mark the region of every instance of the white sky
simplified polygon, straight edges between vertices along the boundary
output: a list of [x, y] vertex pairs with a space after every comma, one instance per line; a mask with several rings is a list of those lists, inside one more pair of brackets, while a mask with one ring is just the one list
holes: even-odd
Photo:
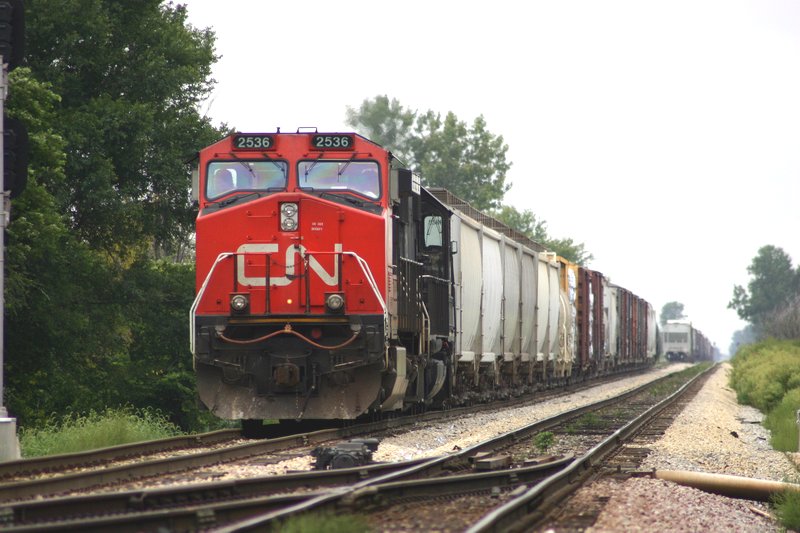
[[746, 325], [727, 306], [735, 284], [747, 285], [747, 268], [760, 247], [769, 243], [783, 248], [797, 265], [800, 253], [800, 0], [550, 1], [327, 1], [185, 0], [193, 27], [214, 29], [221, 57], [212, 72], [218, 84], [206, 110], [216, 124], [223, 122], [243, 132], [294, 131], [300, 126], [317, 126], [320, 131], [345, 131], [345, 107], [358, 107], [364, 99], [386, 94], [410, 110], [452, 112], [469, 124], [482, 113], [492, 134], [504, 136], [512, 167], [506, 178], [514, 185], [504, 200], [521, 210], [529, 209], [546, 222], [551, 236], [583, 242], [596, 259], [589, 265], [652, 303], [659, 314], [665, 302], [680, 301], [693, 321], [725, 354], [734, 331]]

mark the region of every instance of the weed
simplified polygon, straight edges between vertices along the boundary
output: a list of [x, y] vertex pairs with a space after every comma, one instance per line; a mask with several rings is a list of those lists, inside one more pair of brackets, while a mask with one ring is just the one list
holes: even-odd
[[20, 432], [20, 443], [24, 457], [31, 457], [76, 452], [105, 447], [173, 436], [181, 433], [178, 427], [168, 421], [163, 413], [150, 409], [137, 410], [130, 407], [114, 409], [110, 408], [101, 413], [92, 411], [86, 416], [71, 414], [59, 420], [53, 417], [42, 428], [22, 428]]
[[545, 452], [553, 446], [554, 442], [554, 433], [547, 431], [543, 432], [537, 433], [533, 439], [533, 445], [541, 452]]
[[796, 414], [798, 409], [800, 409], [800, 388], [795, 388], [786, 392], [782, 399], [775, 408], [768, 412], [764, 420], [763, 425], [770, 430], [772, 447], [777, 450], [786, 451], [797, 451], [798, 447], [798, 428], [796, 420]]
[[577, 425], [584, 428], [602, 427], [602, 421], [598, 414], [593, 412], [589, 412], [581, 416], [577, 421]]
[[282, 533], [368, 533], [370, 529], [364, 517], [357, 515], [308, 514], [291, 518], [282, 523], [278, 529]]
[[775, 510], [782, 525], [788, 530], [800, 531], [800, 492], [792, 491], [788, 491], [776, 497], [775, 502]]

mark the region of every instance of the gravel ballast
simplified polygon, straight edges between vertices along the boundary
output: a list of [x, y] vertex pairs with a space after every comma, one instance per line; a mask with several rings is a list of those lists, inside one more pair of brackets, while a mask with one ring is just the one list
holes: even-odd
[[[769, 433], [761, 424], [762, 414], [754, 408], [738, 405], [734, 391], [729, 388], [730, 364], [722, 364], [695, 398], [679, 416], [659, 441], [649, 447], [653, 450], [642, 465], [642, 470], [680, 470], [731, 475], [778, 481], [798, 481], [797, 469], [786, 454], [772, 450], [769, 444]], [[767, 504], [724, 497], [662, 480], [645, 478], [632, 478], [622, 483], [605, 480], [582, 490], [577, 498], [589, 498], [601, 494], [610, 499], [590, 531], [594, 533], [617, 531], [727, 531], [750, 532], [781, 531], [780, 524], [765, 515], [771, 512]]]

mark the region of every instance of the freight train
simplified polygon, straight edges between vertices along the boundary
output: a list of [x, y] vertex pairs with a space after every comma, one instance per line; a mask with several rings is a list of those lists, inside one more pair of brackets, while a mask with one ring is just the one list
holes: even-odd
[[264, 419], [353, 419], [363, 415], [462, 404], [521, 394], [539, 388], [651, 364], [656, 357], [657, 326], [652, 305], [600, 273], [569, 262], [442, 189], [423, 188], [417, 176], [384, 148], [355, 133], [235, 133], [200, 151], [192, 189], [200, 208], [196, 224], [196, 297], [190, 312], [190, 340], [200, 399], [217, 417], [242, 420], [246, 431]]
[[661, 329], [662, 341], [662, 351], [669, 361], [684, 361], [691, 362], [713, 360], [715, 356], [715, 348], [702, 332], [695, 328], [689, 320], [668, 320]]

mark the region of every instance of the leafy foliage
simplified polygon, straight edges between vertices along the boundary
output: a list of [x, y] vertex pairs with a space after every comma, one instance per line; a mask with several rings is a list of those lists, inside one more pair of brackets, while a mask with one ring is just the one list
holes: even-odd
[[489, 132], [484, 118], [480, 115], [470, 125], [458, 119], [451, 111], [443, 118], [440, 114], [430, 110], [422, 114], [405, 109], [396, 99], [389, 100], [386, 95], [363, 101], [358, 110], [347, 108], [347, 123], [373, 140], [393, 151], [397, 157], [409, 164], [414, 171], [420, 174], [425, 185], [446, 188], [478, 209], [485, 210], [498, 207], [503, 196], [511, 186], [504, 181], [511, 164], [506, 159], [507, 146], [502, 137]]
[[661, 309], [661, 324], [662, 326], [667, 323], [667, 320], [676, 320], [687, 317], [683, 313], [683, 304], [679, 302], [667, 302]]
[[196, 30], [187, 25], [185, 7], [149, 0], [132, 3], [110, 0], [38, 0], [27, 13], [27, 62], [36, 78], [49, 84], [62, 99], [53, 124], [66, 142], [66, 181], [52, 191], [63, 213], [68, 213], [71, 227], [94, 248], [103, 248], [115, 255], [131, 247], [137, 249], [145, 239], [169, 242], [185, 237], [191, 229], [192, 209], [188, 195], [189, 169], [186, 163], [199, 147], [216, 139], [217, 134], [195, 108], [211, 89], [210, 67], [214, 60], [213, 32]]
[[514, 207], [502, 204], [502, 199], [511, 186], [505, 180], [512, 163], [506, 160], [507, 147], [502, 136], [497, 136], [488, 131], [485, 119], [480, 115], [469, 125], [450, 111], [445, 116], [430, 110], [422, 114], [405, 108], [396, 100], [382, 95], [365, 101], [356, 109], [348, 107], [346, 115], [348, 124], [372, 140], [388, 148], [420, 175], [427, 186], [445, 188], [477, 209], [491, 213], [502, 222], [571, 261], [580, 264], [587, 264], [594, 257], [585, 250], [584, 243], [575, 243], [572, 238], [554, 239], [547, 234], [545, 221], [539, 219], [529, 210], [519, 211]]
[[412, 128], [416, 118], [416, 112], [404, 109], [402, 105], [395, 99], [390, 100], [386, 95], [380, 95], [371, 100], [364, 100], [358, 110], [348, 107], [346, 111], [346, 122], [371, 140], [391, 149], [396, 157], [402, 161], [410, 163], [413, 156], [411, 146]]
[[764, 412], [768, 412], [779, 404], [788, 391], [800, 388], [800, 340], [791, 341], [770, 339], [756, 344], [747, 345], [739, 350], [732, 360], [733, 370], [731, 377], [731, 384], [736, 391], [738, 402], [753, 406]]
[[213, 33], [187, 25], [185, 7], [149, 0], [134, 3], [111, 0], [39, 0], [26, 6], [27, 67], [11, 72], [7, 113], [24, 121], [29, 129], [31, 149], [28, 187], [14, 202], [8, 232], [6, 374], [8, 407], [23, 428], [43, 423], [55, 412], [85, 413], [116, 405], [151, 406], [165, 413], [171, 421], [187, 428], [206, 427], [208, 419], [195, 405], [194, 379], [188, 347], [188, 309], [194, 290], [193, 266], [155, 260], [154, 256], [168, 257], [189, 246], [194, 214], [188, 192], [190, 183], [189, 160], [199, 148], [218, 139], [221, 134], [196, 109], [211, 87], [210, 68], [215, 59]]
[[486, 129], [486, 122], [482, 116], [477, 117], [471, 126], [461, 121], [451, 111], [442, 119], [440, 114], [430, 111], [417, 117], [416, 133], [410, 142], [416, 167], [426, 185], [446, 188], [481, 211], [496, 208], [511, 185], [505, 183], [505, 176], [511, 165], [506, 159], [507, 146], [501, 136], [495, 136]]
[[534, 241], [543, 244], [549, 239], [546, 227], [547, 223], [543, 220], [538, 219], [534, 213], [528, 209], [521, 212], [512, 206], [508, 205], [504, 205], [492, 213], [493, 216], [508, 226], [522, 233]]
[[792, 388], [785, 393], [778, 404], [768, 413], [764, 419], [764, 425], [770, 432], [770, 438], [773, 448], [778, 450], [795, 452], [798, 448], [798, 429], [796, 419], [796, 414], [800, 406], [800, 388]]
[[797, 293], [788, 303], [774, 310], [766, 315], [761, 325], [761, 331], [764, 336], [781, 339], [800, 339], [800, 293]]
[[747, 270], [751, 277], [747, 290], [739, 285], [735, 286], [732, 300], [728, 303], [728, 308], [736, 310], [741, 319], [751, 322], [757, 326], [761, 326], [770, 314], [789, 303], [791, 299], [800, 293], [800, 269], [794, 270], [790, 256], [781, 248], [768, 245], [759, 249], [758, 254], [752, 261]]
[[493, 216], [508, 226], [520, 232], [571, 262], [582, 265], [586, 265], [593, 259], [593, 255], [586, 251], [583, 243], [577, 244], [571, 238], [557, 239], [550, 237], [547, 231], [547, 223], [543, 220], [539, 220], [531, 210], [525, 210], [521, 212], [512, 206], [504, 205], [493, 212]]
[[556, 239], [550, 238], [545, 243], [547, 248], [555, 252], [560, 256], [574, 263], [585, 265], [593, 260], [593, 255], [585, 250], [584, 243], [575, 243], [572, 238]]
[[771, 431], [771, 444], [776, 449], [786, 451], [796, 451], [798, 446], [798, 434], [796, 420], [796, 413], [800, 407], [800, 340], [792, 341], [772, 339], [741, 347], [732, 361], [734, 370], [731, 376], [731, 385], [736, 390], [738, 401], [755, 407], [765, 413], [764, 426]]

